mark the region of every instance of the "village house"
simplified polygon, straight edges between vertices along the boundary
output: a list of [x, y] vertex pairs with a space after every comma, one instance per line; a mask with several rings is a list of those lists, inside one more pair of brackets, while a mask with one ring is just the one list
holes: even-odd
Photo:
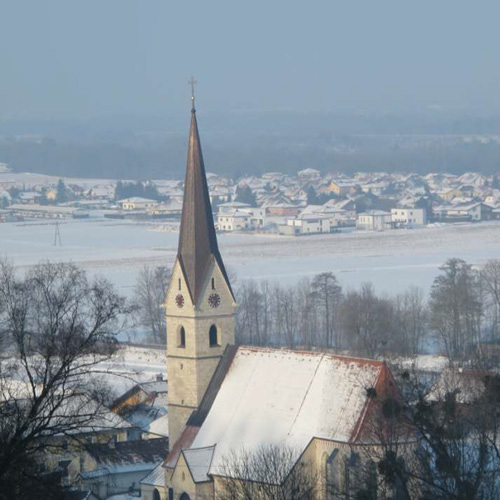
[[251, 229], [251, 220], [253, 213], [249, 208], [238, 209], [238, 208], [231, 209], [228, 205], [239, 205], [249, 207], [249, 205], [242, 203], [232, 202], [219, 207], [219, 212], [217, 216], [217, 222], [216, 226], [219, 231], [243, 231]]
[[247, 230], [251, 228], [251, 224], [250, 222], [252, 214], [241, 210], [234, 210], [231, 212], [222, 214], [217, 216], [217, 228], [222, 231], [236, 231]]
[[294, 218], [290, 218], [286, 219], [286, 225], [279, 225], [278, 230], [280, 234], [294, 236], [309, 234], [327, 233], [331, 232], [330, 219], [329, 215], [311, 214], [301, 214]]
[[422, 208], [395, 208], [391, 210], [391, 219], [394, 227], [408, 227], [408, 228], [425, 225], [427, 222], [426, 214], [426, 210]]
[[80, 489], [90, 491], [99, 498], [104, 499], [112, 495], [129, 493], [134, 492], [137, 496], [140, 492], [140, 481], [154, 469], [163, 462], [164, 451], [168, 446], [168, 438], [158, 438], [160, 439], [119, 442], [113, 442], [102, 444], [95, 443], [86, 445], [84, 450], [80, 457], [80, 470], [76, 481]]
[[16, 204], [8, 205], [7, 210], [12, 214], [19, 217], [40, 218], [57, 218], [55, 219], [64, 218], [71, 218], [75, 216], [79, 210], [79, 208], [74, 206], [51, 205], [29, 204]]
[[84, 195], [86, 199], [93, 200], [111, 200], [114, 198], [115, 190], [115, 186], [112, 184], [100, 184], [91, 187]]
[[118, 414], [123, 411], [141, 404], [145, 404], [154, 405], [167, 408], [168, 402], [168, 382], [159, 377], [154, 381], [137, 384], [128, 390], [114, 401], [111, 406], [111, 410]]
[[369, 192], [374, 194], [378, 196], [384, 193], [384, 192], [387, 188], [387, 184], [386, 183], [382, 183], [378, 182], [380, 183], [371, 183], [361, 184], [360, 187], [363, 192], [367, 193]]
[[295, 205], [290, 203], [282, 202], [280, 203], [267, 203], [262, 206], [266, 208], [267, 213], [269, 216], [286, 217], [292, 217], [297, 215], [301, 211], [301, 207]]
[[349, 194], [354, 194], [357, 190], [359, 185], [355, 182], [341, 180], [331, 181], [328, 187], [328, 191], [331, 192], [340, 197], [343, 197]]
[[25, 191], [20, 193], [19, 192], [18, 198], [21, 204], [35, 204], [42, 196], [42, 194], [38, 192], [32, 191]]
[[493, 216], [492, 211], [493, 211], [492, 207], [480, 202], [473, 203], [439, 206], [433, 208], [434, 213], [438, 220], [449, 222], [458, 221], [473, 221], [490, 220]]
[[117, 201], [118, 206], [123, 210], [128, 211], [144, 211], [150, 209], [154, 209], [158, 206], [158, 202], [159, 201], [140, 197], [132, 197]]
[[[351, 216], [350, 212], [328, 202], [323, 205], [307, 205], [300, 213], [297, 217], [286, 219], [286, 225], [300, 229], [293, 234], [301, 234], [327, 233], [339, 227], [343, 227], [355, 225], [355, 215]], [[280, 233], [289, 235], [293, 233], [289, 228], [285, 228], [281, 225]]]
[[371, 210], [366, 212], [358, 214], [357, 219], [356, 226], [358, 229], [379, 231], [389, 229], [392, 227], [392, 218], [391, 213], [379, 210]]
[[218, 205], [218, 213], [219, 215], [231, 213], [237, 210], [249, 209], [250, 205], [246, 203], [241, 202], [231, 201], [232, 202], [222, 203]]
[[182, 202], [174, 198], [170, 198], [164, 202], [158, 203], [152, 208], [147, 209], [147, 214], [151, 217], [155, 218], [160, 217], [165, 217], [180, 216], [182, 209]]
[[128, 440], [136, 435], [134, 427], [121, 417], [95, 402], [88, 402], [87, 405], [92, 405], [99, 408], [94, 419], [84, 427], [76, 429], [65, 435], [51, 437], [49, 441], [43, 443], [44, 453], [39, 456], [39, 463], [40, 471], [44, 473], [56, 472], [60, 474], [63, 485], [74, 484], [77, 477], [85, 469], [84, 462], [85, 446], [93, 444], [114, 445]]

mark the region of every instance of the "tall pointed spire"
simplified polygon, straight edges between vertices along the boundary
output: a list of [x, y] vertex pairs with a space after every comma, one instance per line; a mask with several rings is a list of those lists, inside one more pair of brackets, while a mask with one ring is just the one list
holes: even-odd
[[[204, 165], [197, 123], [193, 89], [191, 100], [192, 101], [191, 122], [188, 149], [184, 194], [178, 251], [178, 257], [186, 279], [191, 297], [196, 306], [207, 272], [209, 263], [214, 259], [218, 264], [230, 289], [230, 285], [218, 247]], [[190, 83], [194, 84], [193, 78]]]

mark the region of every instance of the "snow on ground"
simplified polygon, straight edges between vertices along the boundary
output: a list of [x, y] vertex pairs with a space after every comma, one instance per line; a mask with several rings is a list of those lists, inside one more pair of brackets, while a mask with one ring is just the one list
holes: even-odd
[[[0, 184], [22, 186], [29, 188], [41, 185], [56, 185], [61, 177], [59, 176], [25, 172], [20, 173], [8, 171], [10, 172], [0, 172]], [[115, 184], [117, 180], [98, 178], [64, 178], [66, 184], [74, 184], [87, 189], [94, 186]]]
[[[236, 272], [239, 281], [250, 279], [266, 279], [288, 284], [324, 271], [333, 271], [345, 287], [355, 287], [366, 281], [372, 281], [377, 289], [392, 294], [402, 291], [412, 283], [428, 290], [442, 263], [450, 257], [459, 257], [479, 265], [492, 258], [500, 258], [500, 222], [476, 224], [459, 224], [408, 230], [396, 230], [381, 232], [356, 232], [300, 237], [224, 234], [218, 236], [222, 254], [227, 266]], [[55, 228], [54, 222], [48, 221], [0, 224], [0, 256], [9, 258], [19, 267], [26, 268], [41, 260], [72, 261], [82, 266], [90, 272], [103, 274], [116, 284], [121, 293], [130, 296], [139, 270], [145, 265], [173, 265], [176, 253], [178, 236], [176, 232], [157, 231], [161, 223], [91, 219], [76, 221], [61, 221], [60, 228], [62, 246], [53, 247]]]
[[449, 359], [442, 355], [438, 355], [426, 354], [424, 355], [420, 355], [415, 358], [398, 359], [394, 360], [403, 367], [409, 370], [412, 370], [428, 372], [433, 372], [437, 373], [442, 372], [445, 368], [449, 366]]

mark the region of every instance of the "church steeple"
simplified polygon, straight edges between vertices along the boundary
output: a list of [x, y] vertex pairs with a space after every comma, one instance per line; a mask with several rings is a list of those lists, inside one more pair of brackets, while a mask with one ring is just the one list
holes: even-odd
[[213, 258], [218, 264], [229, 288], [231, 288], [218, 247], [213, 218], [197, 123], [193, 92], [192, 98], [191, 121], [189, 140], [183, 204], [178, 251], [178, 259], [181, 265], [193, 303], [197, 304], [210, 262]]
[[185, 186], [178, 252], [165, 300], [169, 394], [169, 438], [172, 446], [176, 443], [193, 411], [198, 409], [210, 381], [227, 346], [235, 344], [235, 312], [236, 304], [218, 247], [197, 124], [194, 95], [192, 95], [191, 125], [190, 129]]

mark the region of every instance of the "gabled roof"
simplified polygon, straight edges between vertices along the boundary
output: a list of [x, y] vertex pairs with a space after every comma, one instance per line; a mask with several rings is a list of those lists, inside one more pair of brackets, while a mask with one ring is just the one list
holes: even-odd
[[185, 277], [190, 294], [194, 304], [198, 302], [210, 262], [214, 259], [219, 266], [229, 289], [231, 290], [229, 280], [218, 247], [211, 206], [198, 129], [195, 109], [193, 104], [192, 110], [183, 203], [178, 251], [178, 259]]
[[194, 482], [196, 483], [210, 481], [209, 472], [215, 449], [215, 445], [210, 447], [185, 449], [182, 453], [190, 472]]
[[267, 444], [284, 444], [300, 454], [314, 437], [348, 443], [366, 439], [365, 418], [369, 414], [367, 389], [375, 387], [387, 368], [382, 362], [370, 360], [344, 357], [330, 354], [244, 347], [239, 347], [214, 399], [199, 429], [188, 436], [192, 442], [181, 447], [194, 449], [216, 446], [210, 473], [215, 473], [223, 464], [224, 459], [231, 450], [243, 448], [250, 451]]
[[162, 463], [161, 463], [153, 469], [147, 476], [140, 481], [141, 484], [145, 484], [158, 487], [165, 487], [165, 470]]
[[106, 443], [90, 443], [85, 446], [86, 451], [95, 459], [99, 467], [112, 467], [128, 465], [145, 464], [151, 464], [160, 462], [163, 460], [168, 449], [168, 438], [158, 438], [155, 439], [118, 442], [111, 446]]

